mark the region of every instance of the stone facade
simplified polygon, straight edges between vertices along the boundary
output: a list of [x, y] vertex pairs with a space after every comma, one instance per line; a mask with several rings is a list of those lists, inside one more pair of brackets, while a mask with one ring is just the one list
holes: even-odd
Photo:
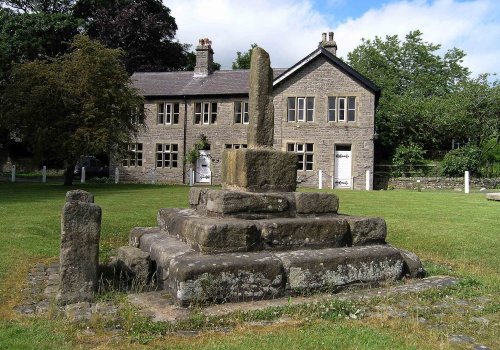
[[[373, 175], [373, 152], [374, 114], [378, 92], [377, 88], [331, 54], [331, 47], [319, 48], [305, 59], [289, 70], [275, 70], [273, 86], [274, 112], [274, 136], [273, 145], [276, 150], [287, 151], [287, 143], [314, 143], [312, 170], [298, 170], [297, 179], [300, 186], [313, 187], [318, 186], [318, 171], [323, 170], [323, 187], [328, 188], [332, 183], [332, 177], [335, 173], [335, 148], [339, 146], [350, 147], [352, 154], [351, 175], [353, 179], [352, 188], [365, 189], [365, 176], [367, 169]], [[248, 102], [248, 81], [244, 81], [246, 92], [238, 93], [233, 92], [212, 94], [208, 90], [203, 94], [174, 96], [175, 92], [167, 92], [172, 95], [155, 96], [144, 90], [146, 117], [144, 130], [137, 136], [137, 142], [142, 144], [143, 166], [126, 167], [120, 166], [120, 181], [171, 183], [188, 183], [188, 165], [183, 166], [183, 159], [202, 134], [206, 136], [210, 145], [212, 184], [221, 184], [221, 166], [222, 154], [227, 145], [247, 145], [247, 133], [249, 125], [235, 122], [235, 102]], [[328, 100], [329, 96], [352, 96], [356, 98], [355, 110], [357, 119], [352, 122], [328, 122]], [[303, 122], [288, 122], [287, 97], [314, 97], [314, 114], [313, 121]], [[178, 161], [176, 168], [157, 168], [155, 160], [157, 143], [176, 144]], [[217, 121], [212, 124], [195, 124], [195, 105], [199, 102], [217, 103]], [[158, 103], [179, 103], [179, 124], [161, 125], [157, 123]], [[210, 73], [206, 79], [228, 76], [232, 71]], [[143, 73], [142, 79], [147, 82], [147, 73]], [[244, 75], [248, 80], [248, 72], [239, 71]], [[193, 78], [191, 85], [199, 81]], [[231, 81], [226, 82], [230, 88]], [[278, 78], [287, 75], [285, 79]], [[110, 173], [115, 174], [112, 168]]]

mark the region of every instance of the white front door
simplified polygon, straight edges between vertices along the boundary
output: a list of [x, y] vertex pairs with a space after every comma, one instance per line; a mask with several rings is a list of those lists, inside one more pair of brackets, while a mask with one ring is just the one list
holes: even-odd
[[335, 150], [335, 169], [334, 188], [350, 188], [352, 179], [351, 178], [351, 166], [352, 154], [350, 148], [347, 151], [345, 146]]
[[211, 171], [210, 166], [211, 160], [210, 155], [210, 151], [204, 150], [200, 150], [200, 156], [197, 160], [196, 164], [195, 177], [195, 183], [211, 183]]

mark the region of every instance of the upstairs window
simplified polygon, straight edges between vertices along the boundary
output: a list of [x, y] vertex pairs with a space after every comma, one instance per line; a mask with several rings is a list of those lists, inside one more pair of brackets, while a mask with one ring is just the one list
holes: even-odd
[[248, 124], [249, 122], [249, 106], [248, 102], [247, 102], [238, 101], [234, 102], [234, 123], [238, 124], [240, 123], [244, 124]]
[[218, 107], [216, 102], [196, 102], [195, 105], [194, 116], [194, 120], [195, 124], [212, 124], [216, 123], [217, 117]]
[[287, 143], [287, 151], [297, 153], [298, 159], [298, 170], [313, 170], [314, 158], [314, 143]]
[[125, 157], [122, 161], [122, 165], [125, 167], [141, 167], [143, 164], [143, 144], [141, 143], [131, 143], [133, 144], [128, 144], [127, 149], [127, 154]]
[[178, 168], [178, 144], [171, 144], [167, 143], [165, 144], [156, 144], [156, 168]]
[[157, 106], [157, 124], [161, 125], [178, 124], [179, 122], [179, 116], [180, 112], [179, 103], [159, 103]]
[[314, 122], [314, 97], [288, 97], [287, 102], [287, 118], [288, 122]]
[[327, 118], [328, 122], [336, 122], [334, 121], [343, 122], [356, 122], [356, 97], [352, 96], [342, 96], [344, 97], [328, 96], [328, 114]]

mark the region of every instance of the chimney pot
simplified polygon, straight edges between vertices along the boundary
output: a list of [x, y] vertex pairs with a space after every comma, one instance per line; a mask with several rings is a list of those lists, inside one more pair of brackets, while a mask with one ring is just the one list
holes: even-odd
[[333, 41], [334, 39], [334, 33], [333, 32], [329, 32], [329, 41]]
[[325, 41], [326, 43], [327, 33], [322, 33], [322, 40], [323, 44]]

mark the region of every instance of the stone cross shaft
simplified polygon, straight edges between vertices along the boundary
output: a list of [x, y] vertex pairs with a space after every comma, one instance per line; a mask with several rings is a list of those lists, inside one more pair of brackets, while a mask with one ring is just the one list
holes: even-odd
[[268, 53], [260, 47], [257, 47], [252, 50], [249, 83], [249, 124], [247, 142], [249, 148], [272, 148], [274, 137], [274, 110], [272, 92], [272, 87], [273, 73], [270, 64], [270, 58]]

